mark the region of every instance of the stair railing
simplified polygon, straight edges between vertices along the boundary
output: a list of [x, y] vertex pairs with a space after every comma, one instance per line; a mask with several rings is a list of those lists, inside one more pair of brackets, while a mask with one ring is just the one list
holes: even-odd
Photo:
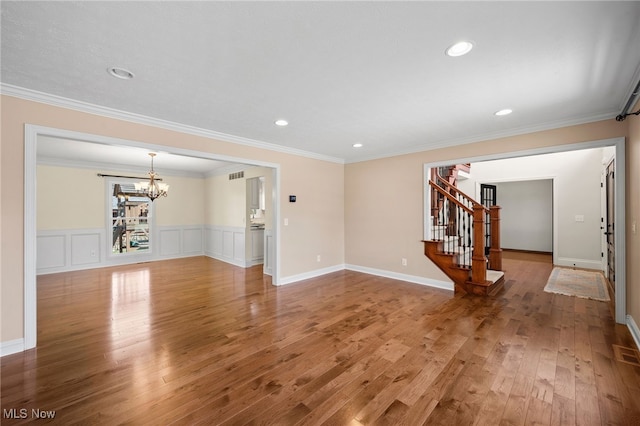
[[433, 219], [433, 240], [442, 240], [445, 253], [458, 254], [460, 267], [469, 267], [476, 271], [471, 280], [485, 279], [487, 266], [487, 259], [485, 255], [485, 247], [489, 245], [489, 268], [495, 270], [502, 270], [502, 251], [500, 247], [500, 206], [494, 206], [487, 208], [442, 178], [436, 170], [429, 183], [432, 189], [431, 212]]
[[[429, 181], [432, 191], [432, 211], [433, 215], [432, 230], [432, 240], [439, 240], [443, 242], [443, 253], [452, 254], [457, 256], [457, 264], [461, 267], [471, 268], [473, 259], [472, 249], [474, 246], [474, 208], [468, 206], [453, 195], [434, 182]], [[478, 208], [482, 209], [483, 205]]]

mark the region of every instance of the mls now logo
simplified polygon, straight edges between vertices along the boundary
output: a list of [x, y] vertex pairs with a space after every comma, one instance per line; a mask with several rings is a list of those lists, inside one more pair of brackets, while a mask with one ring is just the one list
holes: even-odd
[[30, 416], [31, 418], [38, 419], [52, 419], [56, 416], [56, 411], [50, 410], [50, 411], [38, 409], [32, 409], [30, 413], [26, 408], [19, 409], [13, 408], [11, 409], [3, 409], [3, 418], [10, 419], [25, 419]]
[[27, 418], [28, 414], [28, 410], [23, 408], [18, 410], [19, 409], [12, 408], [14, 409], [3, 409], [3, 418], [12, 419], [23, 419]]

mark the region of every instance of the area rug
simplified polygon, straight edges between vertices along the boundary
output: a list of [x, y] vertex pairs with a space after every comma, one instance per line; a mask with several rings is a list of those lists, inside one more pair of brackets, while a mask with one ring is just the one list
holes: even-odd
[[601, 301], [610, 301], [606, 283], [602, 272], [595, 272], [580, 270], [576, 270], [565, 268], [554, 268], [544, 289], [545, 292], [591, 299]]

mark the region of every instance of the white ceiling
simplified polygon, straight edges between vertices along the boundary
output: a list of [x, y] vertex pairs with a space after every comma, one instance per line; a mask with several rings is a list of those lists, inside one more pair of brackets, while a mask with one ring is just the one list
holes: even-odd
[[[614, 117], [622, 109], [638, 79], [640, 67], [640, 2], [182, 2], [2, 2], [1, 79], [4, 88], [23, 88], [237, 137], [313, 153], [348, 162], [381, 157]], [[446, 47], [464, 38], [473, 41], [476, 47], [467, 56], [452, 58], [444, 54]], [[127, 68], [136, 75], [131, 81], [114, 78], [106, 70], [113, 66]], [[513, 108], [514, 114], [498, 118], [492, 114], [502, 108]], [[280, 117], [291, 123], [282, 129], [272, 123]], [[358, 141], [364, 148], [351, 148]]]

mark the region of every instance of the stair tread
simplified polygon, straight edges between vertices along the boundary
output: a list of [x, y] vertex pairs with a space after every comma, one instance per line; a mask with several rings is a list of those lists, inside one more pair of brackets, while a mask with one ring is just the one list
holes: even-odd
[[504, 272], [502, 271], [488, 270], [486, 272], [486, 280], [495, 283], [499, 280], [504, 276]]

